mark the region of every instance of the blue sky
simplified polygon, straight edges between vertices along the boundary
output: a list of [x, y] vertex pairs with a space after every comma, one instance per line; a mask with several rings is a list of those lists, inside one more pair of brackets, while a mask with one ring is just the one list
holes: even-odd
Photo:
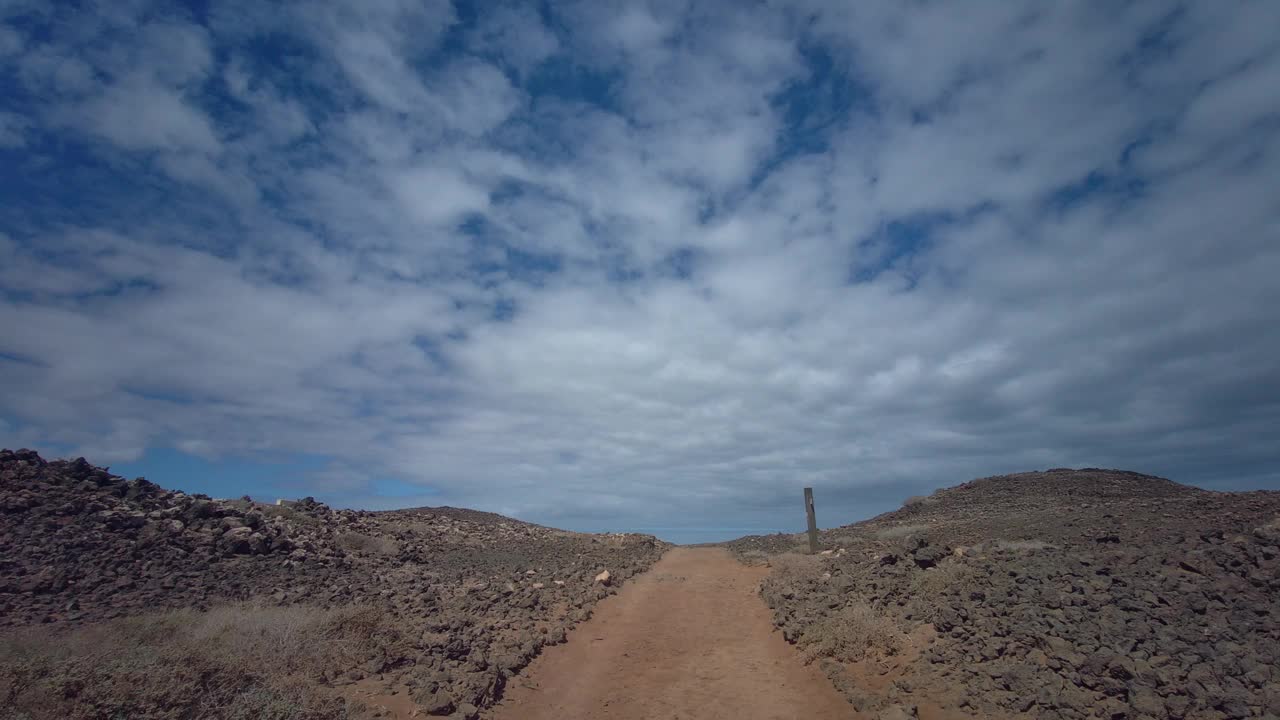
[[0, 445], [78, 456], [173, 487], [224, 495], [308, 495], [355, 508], [454, 503], [575, 529], [662, 528], [660, 535], [689, 541], [800, 527], [800, 487], [815, 486], [823, 524], [845, 523], [894, 506], [906, 496], [990, 474], [1059, 466], [1123, 466], [1213, 488], [1280, 488], [1280, 329], [1280, 209], [1275, 188], [1280, 177], [1280, 4], [1254, 2], [1193, 3], [673, 2], [450, 3], [445, 0], [282, 3], [7, 2], [0, 16]]

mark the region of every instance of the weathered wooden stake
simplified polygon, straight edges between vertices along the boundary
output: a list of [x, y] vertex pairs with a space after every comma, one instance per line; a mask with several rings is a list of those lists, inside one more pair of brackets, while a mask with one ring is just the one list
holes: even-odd
[[816, 520], [812, 488], [805, 487], [804, 492], [805, 504], [807, 519], [807, 528], [810, 555], [818, 553], [818, 541]]

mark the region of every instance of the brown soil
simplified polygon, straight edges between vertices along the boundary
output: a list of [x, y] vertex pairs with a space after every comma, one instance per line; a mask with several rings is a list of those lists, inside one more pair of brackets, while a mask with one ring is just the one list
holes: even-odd
[[501, 720], [697, 718], [701, 720], [795, 718], [845, 718], [858, 717], [817, 667], [803, 665], [797, 652], [772, 627], [770, 612], [759, 598], [757, 587], [768, 570], [741, 565], [721, 548], [676, 548], [667, 553], [649, 572], [633, 580], [619, 594], [598, 603], [594, 616], [571, 633], [567, 644], [544, 651], [511, 686], [490, 717]]

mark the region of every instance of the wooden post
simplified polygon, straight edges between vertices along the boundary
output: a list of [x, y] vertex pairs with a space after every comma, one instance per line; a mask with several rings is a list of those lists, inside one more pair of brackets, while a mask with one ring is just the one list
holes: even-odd
[[818, 543], [816, 519], [812, 488], [805, 487], [804, 492], [805, 504], [807, 519], [807, 529], [810, 554], [817, 554], [818, 550]]

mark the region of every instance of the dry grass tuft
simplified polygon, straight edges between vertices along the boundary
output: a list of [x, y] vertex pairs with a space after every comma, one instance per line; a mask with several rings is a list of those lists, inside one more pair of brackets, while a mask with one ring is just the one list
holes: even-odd
[[353, 532], [346, 532], [339, 535], [336, 539], [338, 546], [348, 552], [372, 555], [377, 554], [395, 556], [399, 551], [399, 545], [394, 539], [379, 537], [375, 537]]
[[904, 636], [895, 623], [890, 617], [868, 605], [859, 603], [845, 607], [834, 614], [822, 619], [804, 631], [799, 641], [805, 647], [804, 656], [807, 663], [822, 657], [829, 657], [844, 661], [855, 662], [863, 659], [870, 654], [895, 655], [903, 648]]
[[1000, 540], [995, 541], [996, 549], [1010, 551], [1034, 551], [1055, 548], [1056, 546], [1041, 540], [1020, 540], [1016, 541]]
[[769, 558], [769, 564], [772, 569], [771, 578], [781, 583], [809, 580], [815, 578], [820, 574], [821, 562], [818, 556], [793, 553], [784, 553]]
[[378, 611], [360, 607], [326, 610], [298, 606], [281, 608], [244, 603], [220, 607], [204, 613], [189, 609], [129, 618], [54, 633], [29, 629], [0, 638], [0, 707], [3, 720], [87, 720], [91, 718], [124, 718], [147, 720], [163, 718], [301, 720], [348, 717], [346, 703], [319, 686], [320, 674], [349, 669], [377, 654], [379, 642], [388, 642], [396, 636]]
[[317, 525], [321, 523], [321, 520], [311, 515], [299, 511], [289, 506], [263, 505], [258, 508], [264, 516], [269, 518], [278, 517], [283, 518], [291, 523], [295, 523], [307, 525]]
[[904, 500], [902, 507], [906, 508], [921, 507], [929, 505], [937, 502], [937, 498], [933, 496], [912, 496]]
[[916, 525], [904, 525], [885, 528], [875, 531], [875, 537], [881, 540], [890, 540], [899, 539], [923, 532], [929, 529], [929, 525], [918, 524]]
[[937, 599], [953, 593], [964, 587], [973, 575], [972, 569], [967, 565], [953, 561], [943, 563], [935, 567], [918, 572], [912, 577], [912, 591], [915, 598], [931, 603]]

